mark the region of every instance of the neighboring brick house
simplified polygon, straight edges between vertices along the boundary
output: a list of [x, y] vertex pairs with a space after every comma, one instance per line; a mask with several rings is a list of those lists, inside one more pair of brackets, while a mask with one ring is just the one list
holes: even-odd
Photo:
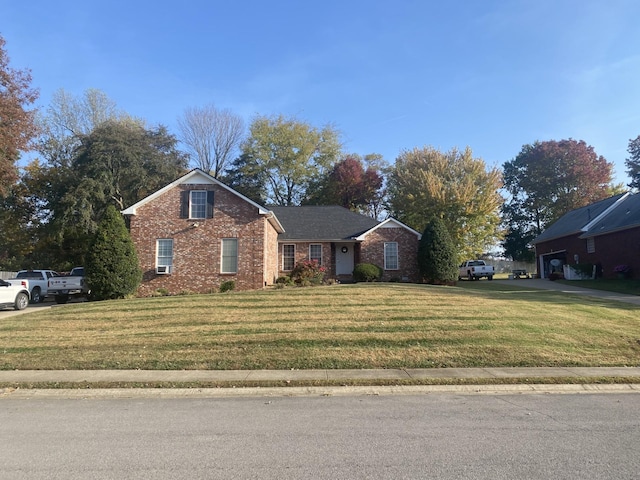
[[273, 284], [278, 277], [287, 274], [299, 260], [316, 258], [325, 266], [329, 277], [350, 279], [354, 264], [361, 262], [374, 263], [384, 268], [383, 280], [418, 281], [417, 251], [420, 234], [392, 218], [381, 222], [340, 207], [264, 207], [247, 198], [199, 169], [196, 169], [121, 212], [129, 218], [130, 231], [143, 273], [143, 279], [138, 291], [139, 295], [149, 295], [161, 288], [173, 294], [187, 291], [204, 293], [217, 291], [225, 280], [234, 280], [236, 290], [258, 289]]
[[567, 213], [531, 242], [535, 245], [538, 272], [542, 278], [548, 278], [553, 271], [562, 272], [564, 265], [572, 265], [578, 263], [595, 265], [599, 274], [606, 278], [616, 277], [615, 266], [626, 265], [631, 269], [631, 275], [636, 278], [640, 278], [640, 194], [625, 193], [614, 196]]

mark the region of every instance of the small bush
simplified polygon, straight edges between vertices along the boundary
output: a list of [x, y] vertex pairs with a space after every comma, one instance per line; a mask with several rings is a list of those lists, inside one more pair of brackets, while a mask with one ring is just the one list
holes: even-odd
[[286, 285], [293, 285], [293, 281], [292, 281], [291, 277], [287, 276], [281, 276], [276, 279], [276, 285], [282, 285], [283, 287]]
[[382, 268], [376, 265], [368, 263], [361, 263], [356, 265], [353, 271], [353, 277], [356, 282], [372, 282], [379, 281], [382, 276], [383, 272]]
[[220, 292], [223, 293], [230, 291], [233, 291], [235, 288], [235, 281], [233, 280], [229, 280], [221, 283], [220, 288]]
[[291, 278], [296, 285], [303, 286], [319, 285], [323, 282], [326, 268], [322, 266], [315, 260], [306, 260], [296, 264], [294, 268], [291, 272]]
[[561, 279], [564, 279], [564, 275], [560, 272], [551, 272], [549, 276], [549, 280], [553, 281]]

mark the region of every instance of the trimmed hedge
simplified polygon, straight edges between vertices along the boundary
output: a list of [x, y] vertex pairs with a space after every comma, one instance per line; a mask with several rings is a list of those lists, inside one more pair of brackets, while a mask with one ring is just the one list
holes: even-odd
[[382, 268], [376, 265], [368, 263], [360, 263], [355, 266], [353, 272], [353, 277], [356, 282], [372, 282], [379, 281], [382, 276], [383, 272]]

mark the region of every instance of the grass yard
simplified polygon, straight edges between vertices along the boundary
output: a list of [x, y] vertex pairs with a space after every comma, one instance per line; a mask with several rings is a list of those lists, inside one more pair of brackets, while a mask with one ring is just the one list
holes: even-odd
[[138, 299], [66, 305], [4, 319], [0, 325], [0, 369], [265, 369], [470, 367], [487, 366], [605, 366], [640, 365], [640, 317], [636, 306], [527, 288], [525, 282], [514, 287], [490, 282], [461, 282], [457, 288], [406, 284], [364, 284]]

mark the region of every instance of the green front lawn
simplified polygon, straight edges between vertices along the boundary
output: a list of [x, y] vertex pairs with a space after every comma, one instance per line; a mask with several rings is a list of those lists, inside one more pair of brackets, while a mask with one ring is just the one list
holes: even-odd
[[507, 285], [484, 281], [459, 283], [457, 288], [407, 284], [363, 284], [139, 299], [73, 304], [6, 318], [0, 325], [0, 369], [270, 369], [525, 366], [599, 366], [640, 365], [640, 315], [636, 306], [543, 290], [527, 289], [525, 281]]

